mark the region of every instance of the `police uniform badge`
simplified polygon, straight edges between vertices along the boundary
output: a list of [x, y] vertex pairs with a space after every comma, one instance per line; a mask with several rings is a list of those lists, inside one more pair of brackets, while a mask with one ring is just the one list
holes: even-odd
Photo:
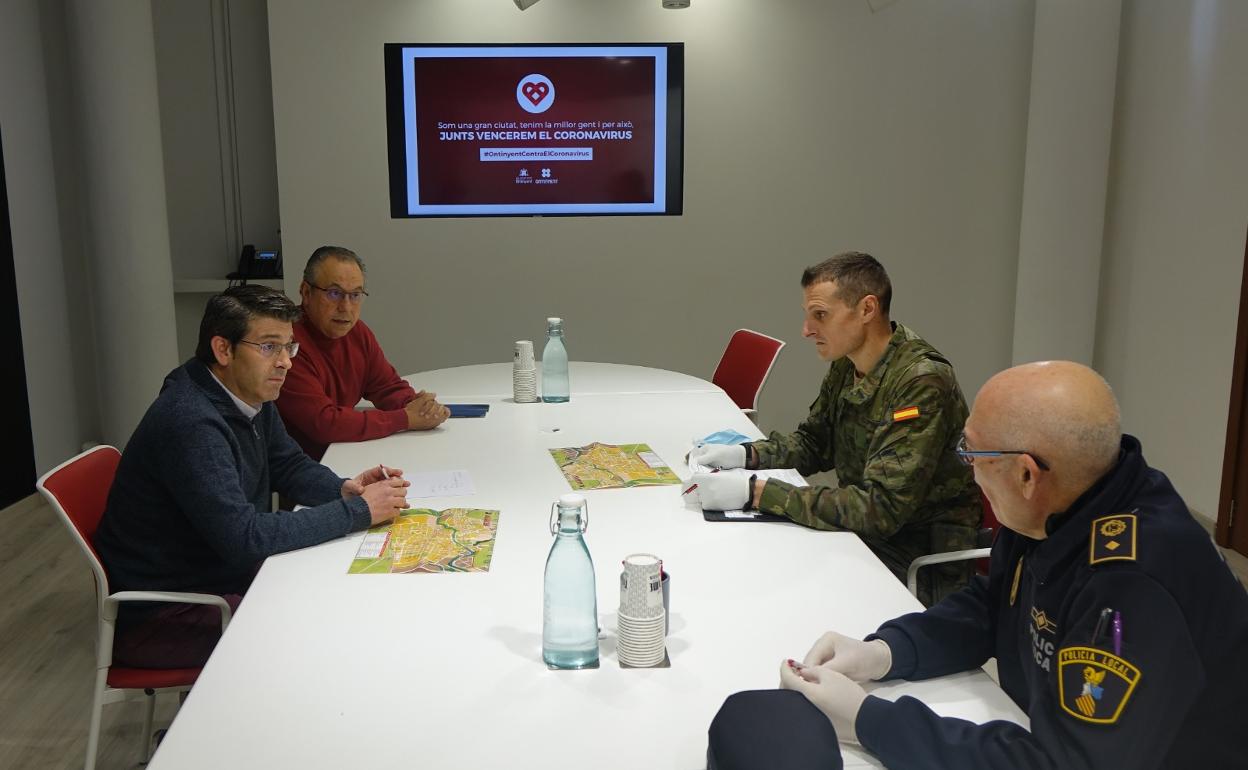
[[1123, 513], [1097, 518], [1092, 522], [1089, 561], [1092, 565], [1109, 561], [1134, 561], [1136, 557], [1136, 515], [1132, 513]]
[[1061, 649], [1058, 654], [1059, 699], [1062, 709], [1072, 716], [1083, 721], [1100, 724], [1113, 724], [1118, 720], [1141, 677], [1139, 669], [1117, 655], [1091, 647], [1070, 647]]
[[1058, 626], [1054, 620], [1044, 611], [1033, 606], [1030, 612], [1033, 624], [1037, 631], [1043, 631], [1052, 634], [1056, 634]]

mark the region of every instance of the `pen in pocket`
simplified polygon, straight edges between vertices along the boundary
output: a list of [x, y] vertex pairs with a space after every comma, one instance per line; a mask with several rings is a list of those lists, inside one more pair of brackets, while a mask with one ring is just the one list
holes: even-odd
[[1112, 608], [1106, 607], [1101, 610], [1090, 642], [1094, 647], [1099, 641], [1113, 612]]

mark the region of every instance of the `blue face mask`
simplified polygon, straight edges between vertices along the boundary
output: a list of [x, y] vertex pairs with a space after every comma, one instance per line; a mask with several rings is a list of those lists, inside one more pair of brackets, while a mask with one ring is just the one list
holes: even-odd
[[733, 445], [740, 444], [752, 441], [750, 437], [733, 430], [722, 430], [711, 434], [695, 442], [697, 445], [706, 444], [712, 444]]

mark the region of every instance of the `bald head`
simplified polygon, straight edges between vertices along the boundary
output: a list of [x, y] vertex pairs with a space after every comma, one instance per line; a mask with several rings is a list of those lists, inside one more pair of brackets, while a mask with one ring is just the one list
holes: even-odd
[[1107, 382], [1091, 368], [1073, 362], [1051, 361], [1027, 364], [1011, 368], [992, 377], [979, 392], [967, 427], [973, 425], [981, 444], [1028, 451], [1048, 464], [1063, 486], [1073, 485], [1081, 492], [1110, 470], [1117, 460], [1121, 439], [1120, 409]]

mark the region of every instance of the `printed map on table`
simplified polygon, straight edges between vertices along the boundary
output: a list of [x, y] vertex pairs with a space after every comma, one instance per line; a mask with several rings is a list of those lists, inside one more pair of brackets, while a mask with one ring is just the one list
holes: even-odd
[[408, 509], [392, 522], [369, 530], [348, 570], [349, 574], [365, 574], [469, 572], [488, 572], [492, 556], [499, 513], [494, 510], [452, 508], [441, 511], [426, 509]]
[[632, 444], [614, 445], [595, 442], [584, 447], [572, 448], [550, 449], [550, 453], [574, 490], [584, 490], [679, 484], [681, 480], [647, 444]]

